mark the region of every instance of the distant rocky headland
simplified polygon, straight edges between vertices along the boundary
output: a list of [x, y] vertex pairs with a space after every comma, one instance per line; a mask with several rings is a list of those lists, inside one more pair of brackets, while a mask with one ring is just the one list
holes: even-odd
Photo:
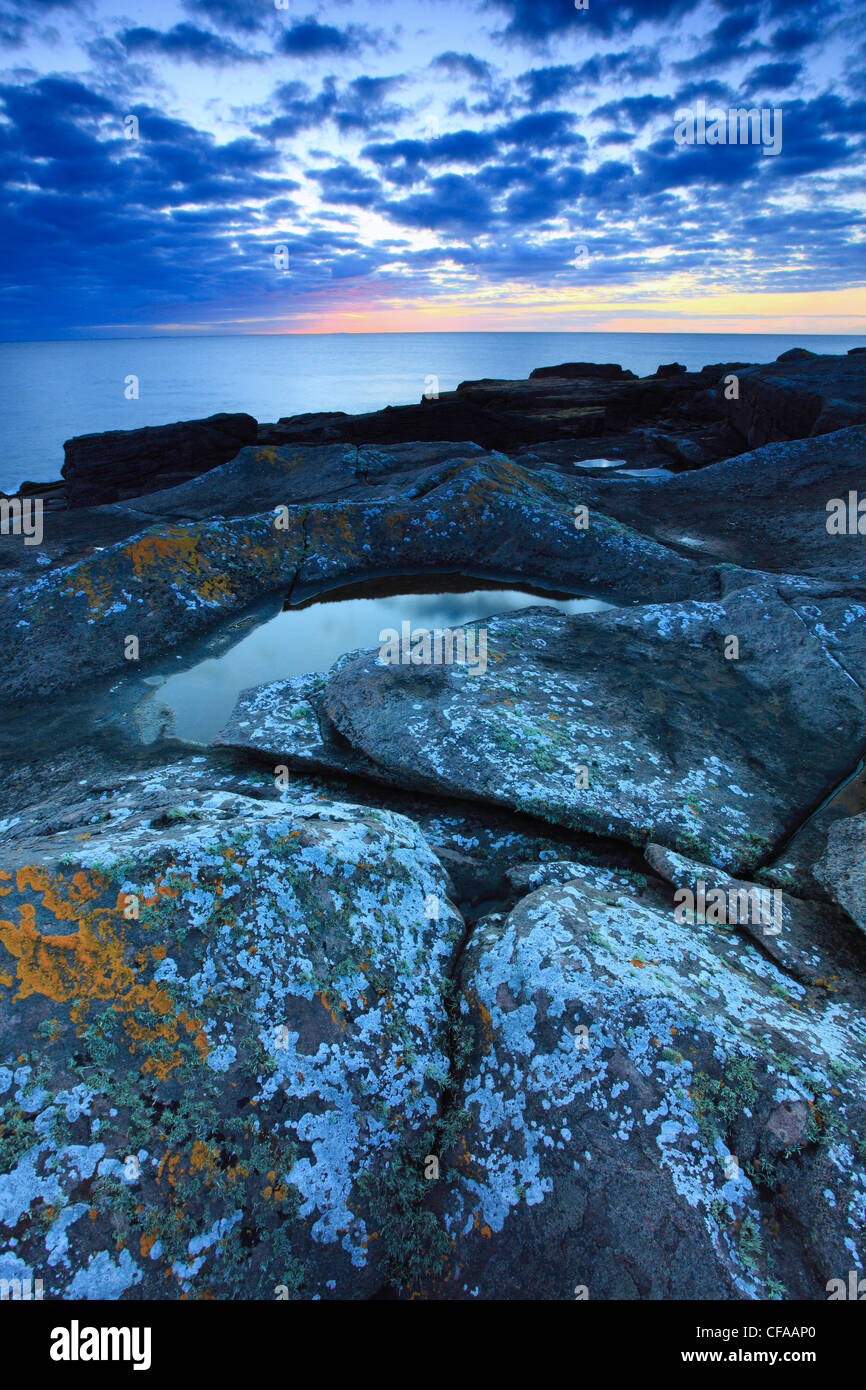
[[[772, 364], [664, 365], [646, 379], [608, 363], [542, 366], [525, 381], [483, 380], [370, 414], [304, 414], [262, 424], [244, 413], [68, 440], [61, 477], [0, 500], [0, 759], [0, 1279], [37, 1282], [49, 1298], [843, 1299], [866, 1260], [866, 348], [838, 358], [794, 349]], [[187, 744], [153, 714], [166, 676], [227, 649], [284, 606], [386, 586], [394, 593], [476, 581], [607, 601], [606, 611], [569, 614], [549, 606], [479, 614], [461, 637], [485, 662], [437, 659], [422, 633], [389, 661], [376, 649], [346, 651], [331, 668], [246, 689], [211, 745]]]

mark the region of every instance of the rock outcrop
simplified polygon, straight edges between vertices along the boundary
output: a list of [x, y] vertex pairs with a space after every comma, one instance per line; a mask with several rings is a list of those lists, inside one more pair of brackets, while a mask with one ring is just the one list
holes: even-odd
[[[842, 777], [866, 741], [866, 696], [820, 640], [826, 630], [831, 641], [838, 619], [815, 597], [796, 590], [787, 599], [767, 584], [733, 589], [717, 602], [659, 605], [568, 617], [537, 608], [482, 620], [466, 633], [473, 664], [385, 664], [377, 651], [342, 658], [325, 682], [291, 681], [245, 693], [219, 742], [304, 766], [368, 773], [397, 785], [504, 805], [560, 824], [641, 844], [656, 840], [735, 870], [751, 869], [781, 842]], [[847, 656], [852, 669], [866, 682], [866, 646]], [[730, 657], [730, 637], [737, 641], [739, 656]], [[484, 644], [485, 670], [474, 659]]]
[[444, 871], [414, 824], [402, 817], [333, 804], [285, 807], [213, 793], [150, 825], [55, 836], [32, 864], [32, 846], [19, 844], [1, 867], [0, 1106], [4, 1174], [0, 1179], [0, 1267], [5, 1278], [29, 1269], [54, 1298], [279, 1297], [369, 1297], [386, 1282], [394, 1258], [382, 1221], [394, 1156], [416, 1151], [420, 1183], [425, 1153], [436, 1144], [437, 1097], [449, 1074], [445, 985], [464, 927], [447, 898]]
[[73, 507], [101, 505], [178, 484], [216, 467], [234, 457], [242, 447], [255, 441], [259, 424], [253, 417], [245, 413], [223, 414], [203, 419], [138, 429], [75, 437], [64, 444], [65, 460], [62, 470], [69, 505]]
[[587, 868], [568, 883], [531, 892], [508, 915], [479, 922], [460, 961], [461, 1013], [472, 1040], [458, 1103], [469, 1117], [436, 1200], [454, 1247], [451, 1257], [426, 1287], [427, 1296], [451, 1299], [824, 1299], [828, 1280], [862, 1258], [862, 1204], [866, 1196], [863, 1019], [859, 1008], [807, 991], [740, 934], [701, 923], [679, 929], [661, 888], [611, 871]]
[[[817, 1299], [866, 1264], [866, 772], [866, 585], [859, 497], [866, 459], [865, 356], [831, 358], [795, 350], [769, 365], [718, 364], [694, 373], [673, 362], [642, 380], [610, 363], [541, 367], [525, 382], [482, 380], [418, 405], [356, 417], [334, 411], [261, 426], [240, 415], [69, 442], [64, 491], [47, 495], [41, 542], [29, 546], [8, 526], [0, 539], [0, 770], [0, 1279], [42, 1279], [47, 1299]], [[345, 650], [331, 667], [245, 688], [214, 744], [178, 739], [161, 698], [163, 678], [223, 652], [284, 606], [386, 585], [452, 589], [485, 581], [607, 601], [588, 613], [538, 605], [473, 615], [458, 644], [411, 627], [403, 649]]]

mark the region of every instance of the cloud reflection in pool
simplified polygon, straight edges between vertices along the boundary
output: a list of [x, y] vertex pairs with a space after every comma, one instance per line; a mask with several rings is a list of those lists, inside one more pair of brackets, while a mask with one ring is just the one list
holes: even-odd
[[219, 658], [207, 660], [166, 680], [156, 697], [172, 711], [175, 735], [194, 742], [207, 742], [218, 733], [227, 720], [241, 690], [304, 673], [327, 671], [336, 659], [345, 652], [379, 646], [379, 633], [386, 628], [400, 629], [402, 622], [429, 629], [452, 627], [495, 614], [532, 606], [551, 606], [569, 614], [604, 610], [612, 606], [598, 599], [543, 597], [517, 589], [483, 589], [470, 592], [406, 593], [380, 597], [347, 598], [335, 601], [324, 598], [308, 606], [286, 610], [254, 630]]

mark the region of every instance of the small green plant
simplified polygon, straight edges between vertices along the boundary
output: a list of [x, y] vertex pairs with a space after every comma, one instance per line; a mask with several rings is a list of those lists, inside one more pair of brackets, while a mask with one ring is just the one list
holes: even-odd
[[749, 1058], [739, 1058], [726, 1065], [721, 1078], [714, 1078], [703, 1072], [695, 1072], [691, 1091], [696, 1120], [702, 1137], [709, 1148], [713, 1147], [717, 1139], [725, 1136], [735, 1120], [743, 1111], [754, 1104], [758, 1093], [758, 1082], [754, 1064]]
[[756, 1270], [759, 1258], [763, 1251], [763, 1245], [760, 1230], [754, 1218], [750, 1215], [744, 1216], [740, 1225], [738, 1240], [738, 1250], [745, 1266], [752, 1271]]

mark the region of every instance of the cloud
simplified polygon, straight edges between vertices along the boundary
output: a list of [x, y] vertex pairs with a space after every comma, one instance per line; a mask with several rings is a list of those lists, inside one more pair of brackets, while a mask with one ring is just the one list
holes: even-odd
[[527, 71], [518, 78], [518, 84], [524, 92], [526, 104], [533, 109], [577, 94], [595, 90], [607, 82], [615, 82], [619, 85], [635, 83], [649, 77], [656, 77], [660, 70], [659, 55], [654, 49], [642, 48], [594, 56], [577, 65], [572, 64], [551, 66]]
[[[365, 303], [434, 300], [460, 282], [470, 298], [487, 287], [522, 282], [543, 300], [546, 286], [637, 286], [675, 273], [717, 290], [834, 288], [860, 282], [864, 215], [853, 204], [865, 188], [866, 112], [860, 75], [865, 57], [841, 21], [856, 8], [829, 5], [835, 27], [815, 24], [813, 9], [794, 0], [705, 0], [699, 16], [690, 0], [592, 1], [587, 12], [546, 0], [473, 0], [445, 42], [391, 32], [406, 44], [404, 70], [382, 76], [368, 56], [387, 47], [384, 35], [347, 21], [370, 13], [359, 1], [306, 16], [278, 13], [267, 0], [182, 0], [188, 19], [162, 31], [156, 22], [102, 38], [98, 19], [80, 27], [71, 0], [31, 0], [25, 33], [67, 16], [63, 43], [81, 41], [98, 77], [21, 69], [0, 88], [0, 167], [5, 205], [1, 247], [5, 336], [52, 337], [92, 324], [200, 321], [312, 312], [322, 303]], [[680, 148], [673, 141], [675, 111], [701, 98], [724, 107], [763, 103], [784, 106], [783, 152], [770, 160], [753, 147]], [[250, 91], [246, 107], [227, 106], [217, 79], [207, 80], [192, 64], [242, 73]], [[536, 48], [535, 61], [497, 65], [503, 46], [490, 37], [491, 20], [514, 43]], [[270, 79], [253, 61], [283, 42], [281, 81], [265, 99]], [[291, 248], [291, 296], [273, 268], [273, 247], [284, 242]], [[591, 270], [573, 267], [575, 245], [591, 246]], [[164, 92], [160, 59], [183, 58]], [[124, 116], [139, 117], [140, 140], [125, 139]], [[0, 0], [5, 17], [26, 15], [23, 2]], [[432, 110], [443, 130], [417, 133]], [[828, 62], [812, 60], [819, 42], [828, 49]], [[646, 17], [646, 43], [631, 37]], [[83, 0], [92, 18], [104, 0]], [[710, 65], [686, 55], [702, 47]]]
[[423, 176], [427, 169], [438, 164], [466, 164], [479, 166], [509, 147], [518, 147], [523, 151], [550, 151], [586, 148], [585, 138], [573, 132], [575, 116], [566, 110], [526, 115], [483, 131], [465, 129], [428, 139], [407, 139], [367, 144], [361, 152], [385, 171], [391, 182], [412, 182]]
[[743, 84], [743, 92], [750, 94], [789, 88], [796, 83], [803, 71], [800, 62], [776, 62], [761, 65], [748, 74]]
[[150, 53], [206, 64], [227, 65], [237, 63], [262, 61], [264, 54], [248, 52], [230, 40], [186, 22], [181, 22], [168, 31], [160, 31], [144, 26], [127, 29], [118, 34], [118, 41], [124, 50], [129, 54]]
[[588, 9], [577, 11], [573, 0], [485, 0], [486, 7], [504, 14], [508, 19], [505, 29], [500, 32], [503, 39], [533, 45], [545, 44], [549, 39], [595, 32], [606, 38], [618, 33], [630, 33], [641, 23], [670, 27], [677, 20], [698, 8], [702, 0], [619, 0], [615, 3], [606, 3], [602, 0], [591, 0]]
[[671, 98], [648, 94], [638, 97], [629, 97], [608, 102], [594, 109], [591, 114], [594, 118], [610, 122], [619, 126], [629, 126], [639, 131], [659, 116], [669, 117], [673, 108]]
[[30, 37], [40, 34], [46, 22], [53, 17], [55, 11], [74, 11], [79, 8], [81, 0], [7, 0], [0, 4], [0, 42], [11, 48], [18, 48]]
[[448, 51], [439, 54], [431, 60], [430, 67], [447, 72], [451, 76], [464, 77], [475, 83], [489, 84], [493, 78], [494, 70], [491, 64], [470, 54]]
[[821, 33], [819, 28], [808, 29], [803, 26], [795, 24], [778, 29], [771, 35], [769, 43], [772, 50], [776, 52], [790, 53], [799, 52], [811, 45], [821, 40]]
[[373, 208], [381, 201], [381, 186], [378, 180], [364, 173], [346, 161], [341, 162], [326, 169], [309, 171], [312, 177], [318, 182], [323, 199], [329, 204], [356, 206], [362, 208]]
[[763, 46], [756, 37], [759, 26], [759, 11], [751, 5], [726, 16], [709, 34], [709, 44], [695, 55], [675, 64], [676, 70], [683, 73], [697, 70], [708, 71], [717, 70], [761, 50]]
[[264, 16], [266, 11], [261, 0], [182, 0], [183, 8], [195, 16], [207, 19], [213, 26], [224, 28], [241, 33], [255, 33], [266, 28]]
[[379, 32], [370, 30], [365, 26], [352, 24], [343, 29], [331, 24], [322, 24], [311, 15], [304, 19], [296, 21], [280, 35], [276, 45], [277, 52], [294, 57], [312, 57], [324, 55], [345, 55], [353, 53], [364, 47], [383, 47], [383, 35]]
[[405, 108], [390, 98], [406, 80], [401, 74], [378, 77], [362, 76], [354, 79], [341, 88], [333, 76], [325, 78], [318, 93], [313, 93], [307, 84], [297, 81], [282, 83], [275, 89], [270, 105], [277, 113], [269, 120], [253, 127], [254, 133], [273, 139], [292, 138], [305, 131], [321, 127], [332, 121], [341, 133], [359, 132], [368, 137], [392, 126], [407, 114]]

